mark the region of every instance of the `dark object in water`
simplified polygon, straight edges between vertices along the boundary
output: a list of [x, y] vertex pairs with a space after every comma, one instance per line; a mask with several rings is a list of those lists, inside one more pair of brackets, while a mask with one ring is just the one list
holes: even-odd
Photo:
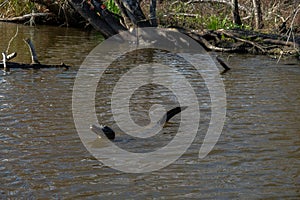
[[[98, 136], [103, 137], [103, 133], [109, 140], [114, 140], [115, 138], [115, 132], [109, 127], [105, 125], [100, 125], [100, 127], [96, 126], [97, 125], [92, 125], [90, 128], [93, 132], [97, 134]], [[176, 107], [168, 111], [167, 112], [162, 118], [162, 119], [157, 122], [159, 124], [162, 126], [167, 122], [174, 116], [187, 108], [187, 106], [182, 106], [184, 107]]]
[[224, 69], [225, 70], [221, 73], [226, 73], [227, 71], [231, 69], [227, 63], [218, 55], [217, 57], [216, 55], [216, 59]]
[[168, 111], [167, 112], [158, 123], [161, 123], [159, 124], [163, 125], [167, 122], [174, 116], [187, 108], [187, 106], [184, 106], [180, 107], [176, 107]]
[[[35, 69], [52, 68], [60, 68], [69, 69], [70, 66], [67, 65], [63, 63], [55, 65], [41, 64], [29, 64], [19, 63], [11, 62], [7, 62], [6, 64], [7, 68], [11, 69], [15, 68], [26, 69]], [[3, 68], [4, 68], [3, 63], [0, 63], [0, 69]]]
[[103, 136], [103, 132], [107, 138], [111, 140], [114, 140], [115, 138], [115, 133], [110, 127], [106, 126], [100, 125], [100, 127], [95, 126], [97, 125], [92, 125], [91, 128], [91, 130], [99, 136], [101, 137]]

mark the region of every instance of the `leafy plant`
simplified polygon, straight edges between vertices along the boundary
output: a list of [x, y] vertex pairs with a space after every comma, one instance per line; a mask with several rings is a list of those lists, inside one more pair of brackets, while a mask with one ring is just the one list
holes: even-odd
[[108, 10], [116, 14], [120, 15], [121, 13], [119, 7], [115, 4], [114, 0], [108, 0], [104, 3]]
[[227, 16], [223, 17], [215, 16], [217, 15], [214, 15], [210, 16], [207, 20], [207, 29], [215, 30], [220, 29], [226, 29], [231, 22], [228, 20]]
[[208, 18], [207, 17], [206, 24], [207, 25], [206, 28], [209, 29], [213, 30], [222, 29], [240, 29], [249, 30], [252, 28], [248, 25], [243, 25], [245, 24], [239, 25], [234, 24], [231, 20], [227, 18], [227, 16], [224, 17], [220, 16], [213, 15]]

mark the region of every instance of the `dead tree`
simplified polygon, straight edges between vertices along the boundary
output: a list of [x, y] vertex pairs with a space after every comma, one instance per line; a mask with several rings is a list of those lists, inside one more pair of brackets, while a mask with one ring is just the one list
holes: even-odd
[[232, 10], [233, 16], [233, 20], [234, 24], [241, 26], [242, 24], [242, 23], [239, 13], [239, 7], [238, 0], [232, 0], [233, 6], [233, 12]]
[[255, 27], [256, 29], [260, 29], [263, 28], [263, 21], [262, 17], [261, 4], [260, 0], [253, 0], [254, 17], [255, 19]]
[[156, 11], [156, 0], [151, 0], [150, 3], [150, 14], [149, 18], [150, 16], [150, 21], [152, 26], [155, 27], [157, 26]]
[[132, 27], [146, 27], [157, 26], [155, 13], [156, 11], [156, 1], [152, 0], [151, 7], [150, 9], [152, 14], [150, 15], [150, 19], [147, 19], [142, 10], [140, 6], [140, 0], [116, 0], [115, 3], [119, 8], [121, 12], [121, 17], [109, 11], [104, 4], [104, 1], [98, 0], [91, 0], [87, 1], [79, 0], [68, 0], [75, 10], [81, 14], [84, 18], [88, 20], [91, 25], [97, 30], [106, 38], [116, 34], [122, 31], [130, 29]]

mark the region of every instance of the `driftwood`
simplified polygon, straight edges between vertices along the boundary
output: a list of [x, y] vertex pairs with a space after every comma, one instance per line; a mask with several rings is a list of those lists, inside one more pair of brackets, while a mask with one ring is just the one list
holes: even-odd
[[61, 68], [68, 69], [69, 67], [70, 66], [66, 65], [63, 63], [57, 65], [53, 65], [41, 64], [38, 60], [36, 52], [33, 44], [31, 40], [29, 39], [25, 39], [27, 40], [24, 40], [28, 46], [30, 50], [32, 62], [31, 64], [20, 63], [12, 62], [7, 62], [10, 60], [16, 57], [17, 53], [15, 52], [12, 53], [8, 55], [7, 56], [8, 48], [5, 53], [4, 51], [2, 54], [2, 63], [0, 63], [0, 69], [3, 69], [4, 72], [9, 72], [11, 68], [31, 69], [53, 68]]
[[212, 30], [199, 33], [186, 30], [187, 29], [178, 28], [177, 30], [187, 35], [192, 38], [198, 42], [207, 50], [223, 52], [248, 53], [252, 53], [268, 55], [300, 55], [300, 37], [296, 37], [294, 41], [293, 41], [285, 36], [273, 34], [264, 34], [252, 31], [242, 30], [226, 30], [222, 29], [213, 31]]
[[250, 44], [251, 46], [255, 47], [261, 51], [261, 52], [265, 54], [266, 52], [266, 51], [262, 46], [257, 43], [247, 39], [244, 39], [240, 37], [235, 36], [229, 32], [224, 30], [219, 30], [221, 34], [222, 34], [237, 41], [240, 41], [246, 44]]
[[48, 17], [52, 17], [55, 15], [52, 13], [32, 13], [24, 15], [23, 16], [7, 18], [0, 18], [0, 21], [3, 22], [11, 22], [22, 23], [30, 20], [36, 18], [43, 18]]
[[[188, 32], [184, 31], [183, 33], [187, 35], [192, 38], [198, 42], [207, 50], [217, 51], [222, 52], [235, 52], [237, 51], [237, 47], [227, 47], [229, 48], [218, 47], [213, 45], [206, 39], [205, 38], [203, 35], [191, 32]], [[211, 36], [213, 36], [212, 34]]]
[[[63, 63], [56, 65], [39, 64], [29, 64], [21, 63], [11, 62], [7, 62], [6, 65], [7, 69], [19, 68], [22, 69], [35, 69], [52, 68], [63, 68], [67, 69], [71, 66], [68, 66]], [[3, 63], [0, 63], [0, 68], [4, 69], [3, 68]]]
[[36, 52], [33, 44], [30, 39], [25, 39], [27, 40], [24, 40], [28, 46], [30, 50], [32, 62], [31, 64], [40, 64], [40, 62], [38, 60]]
[[224, 69], [223, 73], [224, 73], [229, 70], [231, 69], [227, 63], [219, 56], [216, 56], [216, 59]]

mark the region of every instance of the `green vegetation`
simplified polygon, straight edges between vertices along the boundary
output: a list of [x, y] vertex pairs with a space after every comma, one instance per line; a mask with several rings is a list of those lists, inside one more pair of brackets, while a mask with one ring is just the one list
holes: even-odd
[[231, 21], [231, 19], [226, 16], [219, 16], [213, 15], [209, 17], [205, 20], [206, 29], [214, 30], [223, 29], [240, 29], [249, 30], [252, 28], [248, 25], [244, 25], [244, 24], [240, 26], [235, 24]]
[[[216, 1], [207, 1], [200, 3], [189, 3], [192, 1], [176, 1], [166, 0], [161, 3], [157, 9], [159, 18], [160, 24], [164, 26], [177, 26], [189, 29], [198, 29], [196, 30], [211, 29], [213, 30], [218, 29], [244, 29], [246, 30], [255, 29], [256, 20], [251, 10], [253, 6], [253, 0], [239, 0], [240, 9], [239, 12], [243, 25], [239, 26], [233, 23], [232, 10], [231, 4], [223, 3], [219, 3]], [[261, 0], [262, 17], [263, 29], [269, 33], [279, 29], [279, 28], [283, 23], [282, 19], [289, 19], [286, 24], [287, 29], [290, 27], [294, 14], [296, 14], [293, 25], [296, 32], [300, 30], [299, 26], [296, 22], [300, 20], [299, 2], [291, 1], [265, 1]], [[223, 1], [227, 3], [232, 1]], [[299, 11], [297, 15], [296, 8]]]
[[104, 3], [108, 10], [118, 15], [122, 14], [121, 13], [118, 7], [115, 3], [114, 0], [108, 0]]
[[[234, 24], [231, 20], [231, 10], [224, 10], [224, 5], [216, 4], [214, 8], [212, 7], [205, 9], [199, 7], [200, 5], [187, 4], [180, 1], [173, 4], [169, 4], [171, 5], [165, 8], [163, 6], [161, 11], [160, 9], [158, 15], [162, 24], [166, 24], [168, 26], [177, 26], [184, 27], [190, 29], [209, 29], [213, 30], [222, 29], [229, 29], [236, 28], [249, 29], [249, 26], [238, 26]], [[217, 12], [221, 14], [216, 15], [215, 9], [223, 9], [223, 12]], [[172, 13], [166, 16], [162, 13]]]
[[35, 8], [35, 3], [34, 3], [29, 0], [19, 1], [21, 0], [10, 0], [8, 1], [2, 1], [0, 4], [0, 17], [11, 17], [18, 16], [30, 13], [37, 8]]
[[[200, 3], [189, 1], [164, 0], [164, 1], [157, 1], [157, 16], [159, 25], [164, 27], [175, 26], [182, 27], [188, 29], [200, 30], [207, 29], [215, 30], [220, 29], [244, 29], [249, 30], [255, 28], [255, 19], [251, 10], [253, 5], [252, 0], [239, 0], [240, 10], [240, 15], [243, 25], [238, 26], [232, 22], [232, 7], [227, 3], [219, 3], [216, 1], [207, 1]], [[300, 32], [299, 23], [297, 24], [300, 18], [300, 5], [295, 1], [277, 1], [271, 2], [261, 0], [261, 4], [263, 16], [263, 31], [270, 32], [278, 31], [283, 24], [282, 19], [289, 19], [286, 24], [286, 27], [281, 28], [283, 32], [287, 32], [291, 26], [295, 32]], [[48, 0], [43, 1], [43, 5], [36, 3], [32, 0], [0, 0], [0, 18], [8, 18], [31, 13], [33, 9], [36, 12], [51, 12], [57, 16], [62, 22], [65, 18], [63, 11], [72, 16], [74, 11], [70, 5], [64, 0]], [[108, 10], [120, 16], [121, 12], [114, 0], [103, 0]], [[149, 1], [141, 1], [142, 10], [147, 17], [149, 13]], [[77, 22], [77, 19], [68, 18], [76, 22]], [[78, 15], [73, 16], [78, 17]]]
[[229, 23], [231, 27], [232, 22], [229, 20], [228, 20], [227, 16], [223, 17], [215, 16], [217, 15], [213, 15], [208, 18], [207, 17], [207, 21], [206, 25], [207, 29], [215, 30], [220, 29], [225, 29], [230, 26], [229, 25]]

